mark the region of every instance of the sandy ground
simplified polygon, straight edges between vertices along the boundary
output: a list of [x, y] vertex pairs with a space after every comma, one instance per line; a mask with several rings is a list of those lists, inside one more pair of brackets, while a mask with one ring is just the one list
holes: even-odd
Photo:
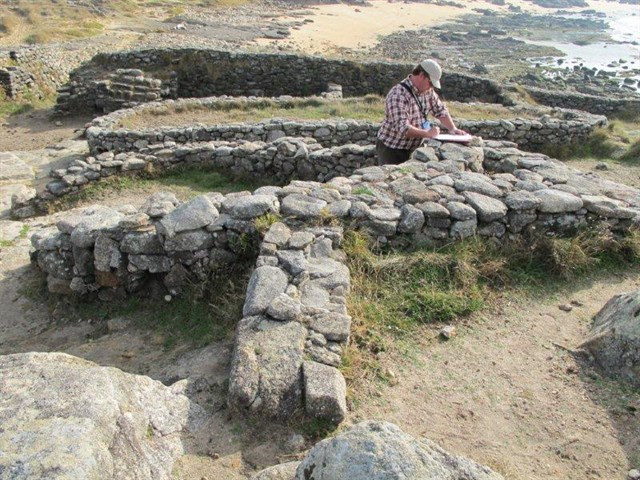
[[[541, 13], [550, 13], [553, 9], [546, 9], [524, 0], [511, 0], [504, 6], [497, 6], [486, 1], [463, 2], [464, 8], [417, 3], [409, 3], [379, 0], [372, 0], [369, 7], [341, 4], [332, 4], [310, 7], [310, 14], [296, 19], [302, 18], [313, 21], [296, 30], [292, 30], [288, 41], [295, 49], [312, 54], [333, 54], [345, 49], [355, 49], [372, 47], [377, 42], [380, 36], [385, 36], [400, 30], [411, 30], [429, 27], [444, 23], [462, 15], [472, 13], [478, 8], [492, 10], [498, 13], [507, 13], [509, 4], [521, 7], [524, 12]], [[593, 0], [588, 2], [590, 7], [600, 11], [609, 11], [624, 7], [619, 4]], [[277, 41], [263, 39], [256, 42], [260, 45], [277, 45]]]
[[32, 111], [16, 114], [0, 120], [0, 151], [13, 151], [34, 150], [44, 148], [74, 137], [76, 130], [83, 128], [85, 124], [91, 120], [91, 115], [54, 118], [52, 109], [39, 109]]
[[[405, 356], [385, 359], [399, 379], [398, 385], [381, 389], [359, 403], [352, 420], [379, 419], [395, 423], [412, 435], [424, 435], [451, 451], [468, 456], [501, 472], [506, 478], [514, 480], [545, 479], [623, 479], [630, 468], [640, 467], [640, 392], [626, 392], [614, 382], [602, 379], [589, 364], [570, 353], [586, 338], [592, 317], [612, 295], [640, 288], [640, 272], [594, 280], [584, 279], [574, 288], [559, 292], [554, 297], [537, 301], [505, 302], [504, 308], [492, 313], [480, 315], [458, 327], [459, 335], [449, 342], [437, 341], [437, 331], [426, 333], [424, 339]], [[582, 305], [567, 313], [558, 309], [558, 305], [574, 300]]]

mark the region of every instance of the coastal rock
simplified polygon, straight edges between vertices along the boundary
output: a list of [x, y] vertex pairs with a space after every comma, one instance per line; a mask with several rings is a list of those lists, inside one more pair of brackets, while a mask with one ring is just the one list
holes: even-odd
[[640, 388], [640, 289], [630, 293], [617, 295], [610, 299], [594, 318], [590, 334], [581, 347], [591, 352], [600, 365], [609, 376], [623, 380], [636, 388]]
[[370, 421], [357, 424], [349, 430], [333, 438], [324, 440], [315, 445], [297, 468], [295, 480], [345, 479], [354, 480], [402, 480], [406, 479], [471, 480], [503, 480], [502, 476], [488, 468], [463, 457], [450, 454], [429, 440], [416, 440], [391, 423]]
[[203, 418], [203, 412], [181, 392], [182, 382], [169, 387], [147, 377], [125, 373], [115, 368], [105, 367], [62, 353], [25, 353], [0, 357], [0, 394], [4, 400], [0, 413], [2, 454], [0, 458], [0, 471], [12, 478], [85, 479], [109, 479], [134, 478], [142, 480], [170, 479], [174, 461], [183, 454], [181, 436], [190, 428], [197, 428]]

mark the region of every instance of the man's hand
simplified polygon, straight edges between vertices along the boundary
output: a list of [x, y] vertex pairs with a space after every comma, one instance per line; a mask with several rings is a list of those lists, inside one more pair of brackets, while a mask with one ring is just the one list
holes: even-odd
[[440, 129], [441, 128], [433, 126], [430, 130], [425, 131], [425, 138], [433, 138], [437, 137], [440, 133]]
[[465, 131], [457, 128], [455, 128], [450, 132], [454, 135], [465, 135], [469, 133]]

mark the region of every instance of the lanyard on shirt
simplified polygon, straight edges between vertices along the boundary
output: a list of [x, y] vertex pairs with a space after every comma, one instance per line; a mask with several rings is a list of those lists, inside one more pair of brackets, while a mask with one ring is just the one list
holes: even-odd
[[408, 86], [405, 82], [406, 81], [402, 81], [400, 84], [402, 87], [410, 93], [416, 102], [423, 117], [426, 121], [427, 116], [427, 112], [425, 107], [423, 104], [416, 95], [411, 87]]

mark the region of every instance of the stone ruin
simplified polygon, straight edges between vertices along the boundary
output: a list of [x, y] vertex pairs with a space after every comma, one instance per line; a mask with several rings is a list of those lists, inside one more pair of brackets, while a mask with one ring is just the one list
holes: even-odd
[[[341, 246], [346, 230], [362, 230], [382, 245], [437, 245], [474, 236], [487, 237], [497, 242], [523, 235], [570, 235], [581, 229], [602, 226], [622, 235], [640, 227], [640, 190], [577, 171], [546, 155], [520, 150], [546, 141], [561, 143], [579, 140], [606, 122], [606, 118], [568, 110], [541, 119], [467, 123], [463, 126], [491, 140], [476, 138], [469, 146], [430, 140], [402, 165], [377, 167], [374, 144], [378, 125], [362, 122], [285, 122], [277, 120], [253, 124], [175, 127], [143, 131], [116, 129], [115, 125], [123, 116], [165, 104], [161, 102], [116, 111], [93, 122], [86, 131], [91, 155], [53, 173], [45, 191], [14, 202], [14, 215], [29, 216], [51, 199], [81, 190], [86, 184], [113, 175], [170, 168], [176, 165], [208, 165], [238, 174], [269, 178], [282, 185], [224, 195], [212, 192], [181, 203], [172, 194], [160, 193], [151, 196], [141, 208], [94, 206], [58, 221], [56, 227], [32, 235], [33, 260], [46, 275], [49, 291], [60, 294], [97, 297], [106, 301], [135, 294], [152, 281], [176, 296], [189, 284], [202, 282], [255, 251], [255, 267], [248, 284], [242, 318], [237, 325], [228, 392], [229, 403], [234, 409], [281, 420], [302, 409], [311, 417], [339, 423], [346, 417], [346, 383], [338, 367], [350, 335], [351, 320], [346, 305], [351, 279]], [[300, 95], [323, 92], [330, 71], [348, 96], [381, 90], [407, 73], [406, 65], [369, 64], [366, 77], [355, 63], [282, 56], [236, 54], [197, 50], [182, 51], [175, 58], [163, 50], [97, 56], [93, 62], [75, 72], [58, 105], [108, 110], [160, 97], [268, 93], [278, 89]], [[450, 75], [446, 80], [461, 99], [505, 100], [495, 84]], [[227, 102], [256, 102], [255, 98], [212, 97], [203, 99], [169, 100], [168, 105], [218, 105]], [[247, 85], [242, 75], [262, 70], [264, 83]], [[306, 72], [297, 84], [288, 73], [293, 69]], [[86, 85], [101, 86], [102, 98], [87, 90]], [[232, 86], [246, 85], [252, 92], [232, 91]], [[158, 66], [172, 73], [158, 80]], [[340, 97], [339, 89], [333, 86], [327, 96]]]
[[[471, 147], [433, 141], [416, 151], [410, 161], [398, 166], [363, 166], [323, 182], [294, 180], [283, 186], [262, 187], [252, 192], [205, 194], [181, 204], [171, 194], [155, 194], [139, 209], [125, 206], [115, 209], [97, 206], [62, 220], [53, 229], [33, 235], [34, 261], [46, 273], [50, 292], [81, 295], [94, 294], [105, 300], [134, 293], [153, 279], [175, 294], [188, 282], [204, 282], [210, 273], [222, 269], [247, 251], [247, 242], [254, 242], [259, 254], [248, 286], [242, 321], [238, 323], [230, 378], [229, 401], [234, 408], [270, 417], [285, 418], [301, 408], [310, 416], [340, 422], [346, 413], [346, 385], [338, 366], [351, 329], [346, 303], [350, 282], [344, 254], [340, 249], [345, 228], [365, 231], [379, 242], [394, 245], [408, 242], [434, 245], [478, 235], [500, 241], [519, 235], [566, 235], [585, 227], [601, 225], [622, 234], [640, 226], [640, 191], [580, 172], [544, 155], [520, 151], [513, 143], [477, 140]], [[349, 163], [365, 159], [363, 146], [347, 145], [335, 148]], [[306, 144], [282, 137], [274, 148], [295, 154]], [[277, 220], [261, 238], [257, 228], [259, 219]], [[339, 156], [331, 166], [342, 164]]]
[[[260, 108], [265, 99], [213, 97], [202, 99], [186, 99], [155, 102], [117, 111], [94, 120], [86, 131], [91, 156], [50, 172], [50, 180], [43, 189], [15, 197], [11, 210], [15, 217], [24, 218], [46, 210], [49, 202], [65, 195], [74, 194], [105, 177], [168, 170], [176, 167], [194, 164], [228, 170], [237, 175], [262, 179], [266, 176], [281, 184], [294, 178], [324, 182], [336, 176], [347, 175], [360, 167], [376, 165], [374, 141], [380, 124], [360, 121], [286, 121], [276, 119], [255, 123], [163, 127], [143, 130], [118, 128], [119, 122], [130, 116], [164, 108], [187, 109], [223, 109], [242, 106]], [[571, 110], [513, 107], [514, 115], [524, 110], [530, 115], [532, 110], [539, 115], [538, 119], [516, 117], [512, 119], [459, 121], [460, 127], [483, 138], [516, 142], [519, 147], [534, 150], [544, 145], [576, 144], [586, 139], [596, 129], [606, 124], [606, 117]], [[290, 105], [291, 97], [267, 99], [277, 105]], [[310, 97], [308, 102], [322, 102], [322, 97]]]

